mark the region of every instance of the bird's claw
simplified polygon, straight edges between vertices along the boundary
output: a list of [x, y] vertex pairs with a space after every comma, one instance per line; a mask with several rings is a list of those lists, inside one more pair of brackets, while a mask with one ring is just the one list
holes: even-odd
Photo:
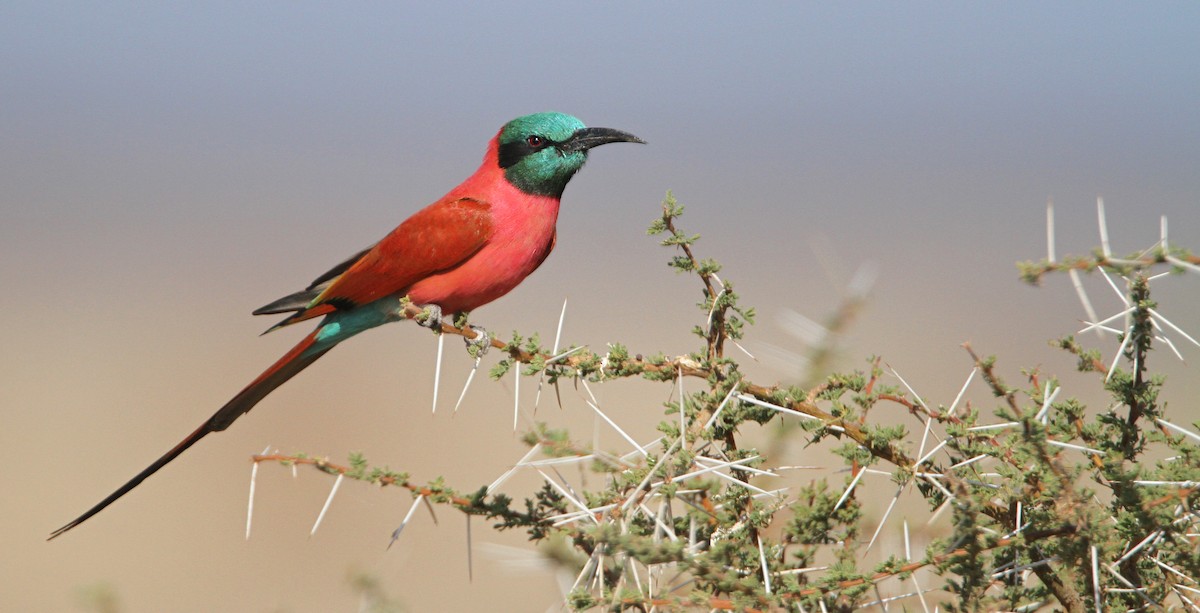
[[490, 338], [489, 334], [485, 328], [472, 324], [466, 326], [477, 334], [474, 338], [468, 338], [464, 335], [464, 340], [469, 352], [476, 357], [480, 357], [484, 355], [491, 346]]
[[[465, 324], [461, 327], [475, 331], [475, 338], [469, 338], [464, 335], [464, 341], [469, 351], [475, 356], [483, 356], [491, 346], [489, 335], [485, 328], [472, 324]], [[414, 317], [414, 321], [419, 325], [430, 329], [436, 332], [441, 332], [443, 323], [447, 323], [443, 318], [442, 309], [436, 303], [423, 306], [423, 312]], [[455, 321], [452, 325], [457, 326], [465, 321], [465, 314], [459, 314], [463, 322]]]
[[417, 324], [435, 331], [440, 332], [442, 325], [442, 310], [437, 304], [431, 304], [423, 307], [424, 311], [413, 319]]

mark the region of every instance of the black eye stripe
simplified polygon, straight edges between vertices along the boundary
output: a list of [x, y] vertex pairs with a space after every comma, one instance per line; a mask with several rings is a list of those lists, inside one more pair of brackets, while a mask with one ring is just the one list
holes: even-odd
[[498, 163], [501, 168], [507, 168], [516, 164], [526, 156], [551, 146], [558, 146], [557, 142], [543, 136], [533, 134], [518, 140], [500, 144], [498, 151]]

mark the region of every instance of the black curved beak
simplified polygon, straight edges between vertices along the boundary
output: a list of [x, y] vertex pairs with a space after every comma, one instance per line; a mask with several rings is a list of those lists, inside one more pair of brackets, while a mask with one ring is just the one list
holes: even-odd
[[578, 130], [569, 138], [559, 145], [560, 150], [567, 152], [587, 151], [592, 148], [605, 144], [617, 142], [627, 142], [645, 144], [645, 141], [629, 133], [609, 128], [591, 127]]

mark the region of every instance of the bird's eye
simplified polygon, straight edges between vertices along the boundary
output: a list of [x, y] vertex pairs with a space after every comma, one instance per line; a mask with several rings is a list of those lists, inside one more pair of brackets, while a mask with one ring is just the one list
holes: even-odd
[[545, 145], [545, 140], [541, 136], [535, 135], [531, 135], [526, 138], [527, 145], [533, 148], [540, 148]]

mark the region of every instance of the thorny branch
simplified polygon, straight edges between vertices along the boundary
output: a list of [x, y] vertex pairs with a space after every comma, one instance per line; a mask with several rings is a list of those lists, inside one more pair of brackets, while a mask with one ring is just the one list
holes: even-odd
[[[1154, 322], [1143, 270], [1158, 263], [1199, 270], [1200, 258], [1165, 244], [1127, 260], [1101, 256], [1023, 265], [1023, 276], [1032, 283], [1059, 271], [1107, 269], [1134, 278], [1130, 297], [1137, 307], [1122, 351], [1133, 372], [1127, 375], [1069, 338], [1058, 344], [1079, 359], [1079, 369], [1104, 374], [1107, 388], [1130, 410], [1123, 418], [1088, 423], [1081, 405], [1073, 400], [1053, 400], [1059, 385], [1031, 372], [1029, 391], [1005, 386], [993, 365], [965, 345], [985, 383], [999, 400], [999, 424], [980, 424], [978, 409], [937, 409], [882, 382], [878, 357], [867, 374], [833, 375], [808, 390], [754, 383], [724, 353], [725, 341], [740, 338], [742, 323], [752, 323], [753, 311], [739, 307], [731, 285], [717, 277], [718, 264], [695, 256], [692, 237], [676, 227], [682, 209], [669, 194], [650, 234], [667, 234], [661, 243], [680, 250], [671, 267], [700, 277], [706, 321], [694, 331], [706, 341], [703, 351], [674, 357], [634, 354], [616, 343], [601, 354], [579, 346], [560, 353], [545, 350], [535, 338], [486, 339], [503, 357], [492, 376], [512, 368], [558, 380], [604, 381], [632, 377], [679, 383], [679, 401], [666, 403], [681, 419], [663, 421], [661, 449], [645, 450], [639, 462], [601, 462], [606, 481], [604, 490], [571, 494], [547, 475], [544, 490], [517, 512], [504, 495], [490, 496], [485, 488], [467, 497], [439, 484], [414, 485], [404, 474], [367, 471], [364, 462], [343, 466], [303, 456], [261, 455], [254, 460], [310, 464], [323, 471], [407, 489], [420, 496], [499, 521], [498, 528], [525, 527], [535, 540], [560, 534], [586, 557], [567, 603], [577, 610], [603, 606], [611, 610], [690, 607], [751, 611], [796, 606], [850, 611], [884, 580], [903, 581], [922, 569], [933, 569], [962, 601], [954, 610], [1016, 608], [1050, 597], [1068, 611], [1084, 611], [1094, 599], [1155, 608], [1170, 595], [1197, 609], [1196, 599], [1175, 586], [1181, 577], [1194, 586], [1200, 565], [1194, 554], [1200, 486], [1200, 435], [1164, 421], [1154, 398], [1161, 381], [1144, 375]], [[888, 559], [871, 571], [861, 570], [860, 507], [852, 491], [867, 470], [891, 475], [904, 491], [917, 491], [938, 510], [952, 509], [953, 535], [929, 544], [923, 559]], [[850, 468], [849, 486], [839, 495], [820, 480], [785, 499], [751, 483], [756, 476], [778, 477], [752, 449], [738, 446], [735, 433], [744, 422], [766, 423], [791, 413], [816, 443], [831, 437], [849, 442], [838, 452]], [[946, 431], [937, 448], [923, 440], [914, 455], [902, 429], [871, 424], [866, 414], [882, 402], [902, 407], [923, 425], [926, 438], [935, 423]], [[553, 457], [613, 458], [567, 441], [564, 434], [539, 430], [529, 442]], [[1177, 453], [1176, 462], [1153, 469], [1128, 463], [1150, 442], [1160, 442]], [[479, 334], [463, 320], [442, 321], [441, 332], [473, 339]], [[1079, 481], [1088, 472], [1112, 493], [1102, 501]], [[817, 555], [835, 558], [826, 572], [806, 574]], [[402, 316], [416, 319], [425, 313], [419, 305], [405, 304]], [[1084, 463], [1067, 464], [1065, 453], [1085, 453]], [[1038, 577], [1040, 585], [1025, 585], [1019, 569]], [[868, 468], [879, 460], [895, 467], [889, 473]], [[682, 379], [704, 381], [684, 395]], [[1154, 440], [1146, 437], [1142, 424], [1153, 424]]]

